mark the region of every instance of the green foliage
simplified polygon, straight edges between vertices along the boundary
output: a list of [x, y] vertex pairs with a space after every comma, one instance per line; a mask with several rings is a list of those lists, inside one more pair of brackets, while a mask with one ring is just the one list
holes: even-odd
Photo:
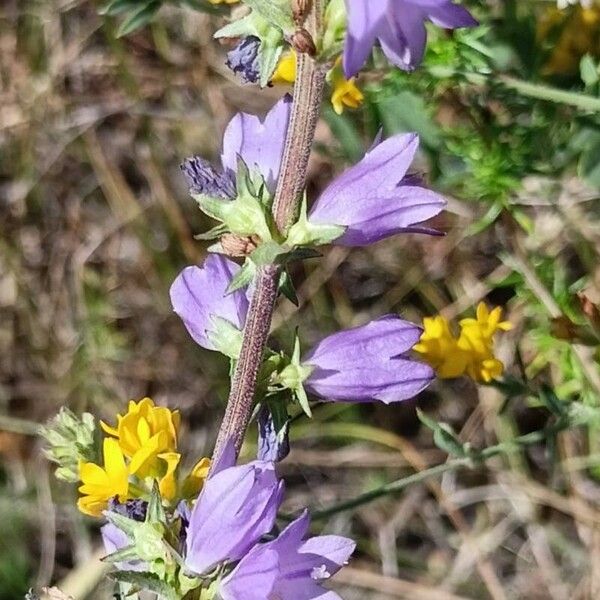
[[117, 36], [126, 36], [146, 26], [153, 21], [163, 4], [173, 4], [182, 8], [188, 8], [202, 12], [217, 13], [219, 9], [206, 0], [111, 0], [100, 9], [100, 14], [108, 16], [123, 16], [124, 19], [119, 27]]

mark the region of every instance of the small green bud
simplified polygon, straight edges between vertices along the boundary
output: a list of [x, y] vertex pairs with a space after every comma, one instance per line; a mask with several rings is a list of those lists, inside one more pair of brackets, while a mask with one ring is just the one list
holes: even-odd
[[49, 460], [59, 465], [55, 473], [57, 478], [70, 482], [76, 482], [79, 478], [78, 472], [80, 461], [89, 462], [97, 462], [98, 458], [97, 429], [93, 415], [84, 412], [80, 419], [67, 408], [63, 407], [57, 415], [41, 428], [40, 435], [48, 442], [44, 452]]

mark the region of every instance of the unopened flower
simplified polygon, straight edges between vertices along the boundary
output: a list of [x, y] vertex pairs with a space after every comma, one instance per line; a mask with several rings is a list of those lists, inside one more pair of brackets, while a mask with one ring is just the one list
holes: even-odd
[[245, 465], [237, 466], [220, 465], [221, 470], [209, 477], [192, 511], [187, 532], [185, 565], [188, 570], [199, 575], [207, 573], [221, 563], [240, 560], [260, 538], [272, 529], [283, 494], [283, 484], [276, 479], [273, 462], [255, 461]]
[[422, 329], [393, 315], [387, 315], [362, 326], [332, 334], [317, 344], [302, 360], [302, 365], [311, 369], [303, 384], [307, 390], [325, 400], [352, 402], [366, 402], [378, 400], [387, 404], [411, 398], [423, 390], [433, 379], [434, 373], [431, 367], [409, 358], [408, 353], [419, 339]]
[[125, 501], [128, 497], [129, 485], [129, 473], [123, 452], [117, 440], [113, 438], [105, 438], [103, 445], [103, 466], [89, 462], [81, 462], [79, 469], [79, 476], [82, 483], [78, 490], [82, 495], [78, 502], [78, 507], [83, 513], [93, 516], [98, 516], [106, 509], [109, 499], [115, 497], [121, 501]]
[[201, 267], [191, 266], [184, 269], [171, 286], [170, 295], [173, 309], [181, 318], [194, 341], [204, 348], [222, 351], [229, 355], [235, 350], [231, 345], [229, 334], [231, 328], [238, 332], [243, 329], [249, 305], [247, 291], [240, 289], [228, 294], [226, 292], [234, 276], [239, 272], [240, 268], [236, 263], [220, 255], [210, 254]]
[[235, 195], [235, 181], [240, 157], [250, 169], [257, 170], [263, 177], [269, 189], [273, 192], [279, 172], [291, 106], [291, 98], [287, 96], [276, 103], [269, 113], [262, 120], [257, 116], [244, 113], [237, 114], [229, 123], [224, 133], [221, 157], [221, 171], [215, 168], [203, 158], [198, 156], [186, 159], [181, 167], [190, 187], [190, 194], [195, 195], [203, 195], [225, 199], [233, 199]]
[[348, 19], [348, 26], [344, 49], [343, 66], [347, 78], [355, 76], [368, 58], [374, 45], [378, 40], [384, 53], [393, 64], [405, 70], [413, 70], [423, 59], [427, 36], [425, 22], [430, 21], [439, 26], [448, 29], [475, 26], [477, 22], [466, 9], [449, 0], [346, 0]]
[[[336, 244], [346, 246], [360, 246], [370, 244], [398, 233], [436, 233], [433, 229], [421, 227], [420, 223], [438, 214], [447, 204], [443, 197], [421, 186], [415, 178], [406, 175], [419, 145], [419, 137], [415, 134], [399, 134], [377, 144], [366, 153], [363, 159], [340, 175], [328, 186], [315, 203], [308, 214], [308, 225], [341, 227], [343, 233], [332, 241]], [[290, 235], [294, 236], [303, 227], [301, 223], [291, 228]]]
[[260, 67], [259, 63], [260, 39], [254, 36], [249, 36], [242, 39], [234, 49], [227, 53], [226, 65], [235, 73], [239, 75], [245, 83], [257, 83], [260, 78]]
[[57, 415], [41, 428], [40, 435], [45, 439], [47, 444], [43, 451], [46, 457], [58, 465], [55, 474], [56, 478], [71, 482], [78, 481], [79, 463], [84, 462], [92, 462], [97, 459], [96, 424], [94, 417], [89, 413], [83, 413], [80, 418], [67, 408], [63, 406]]
[[497, 306], [491, 312], [483, 302], [478, 305], [475, 319], [469, 318], [460, 321], [460, 333], [457, 338], [451, 333], [449, 321], [440, 315], [423, 319], [424, 331], [418, 343], [414, 346], [414, 350], [421, 354], [424, 360], [433, 367], [440, 378], [455, 378], [465, 374], [475, 381], [488, 382], [501, 376], [505, 365], [494, 355], [494, 335], [499, 331], [507, 331], [512, 327], [508, 321], [502, 321], [502, 308]]
[[283, 598], [291, 600], [340, 600], [338, 595], [321, 587], [321, 583], [331, 577], [345, 565], [355, 548], [355, 543], [348, 538], [332, 535], [315, 537], [304, 539], [308, 532], [309, 520], [308, 512], [304, 512], [302, 516], [293, 522], [273, 541], [255, 545], [242, 559], [230, 574], [225, 577], [220, 586], [219, 592], [223, 600], [252, 600], [267, 598]]

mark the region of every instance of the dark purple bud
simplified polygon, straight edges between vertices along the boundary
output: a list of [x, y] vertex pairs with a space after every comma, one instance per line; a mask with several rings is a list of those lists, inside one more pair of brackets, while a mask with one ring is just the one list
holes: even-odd
[[271, 412], [268, 408], [263, 406], [258, 415], [258, 428], [259, 432], [258, 443], [258, 451], [257, 456], [258, 460], [267, 461], [279, 462], [285, 459], [289, 453], [290, 449], [288, 431], [286, 425], [284, 431], [279, 435]]
[[208, 161], [199, 156], [195, 156], [184, 160], [180, 167], [189, 185], [191, 194], [200, 194], [208, 196], [221, 198], [230, 199], [235, 197], [235, 188], [234, 183], [229, 174], [217, 171]]
[[248, 83], [257, 83], [260, 77], [259, 62], [258, 58], [260, 47], [260, 39], [254, 36], [248, 36], [241, 41], [236, 47], [227, 54], [226, 65], [236, 74], [240, 76], [243, 82]]
[[145, 522], [148, 503], [144, 500], [140, 499], [131, 499], [127, 500], [123, 503], [119, 502], [117, 498], [115, 496], [109, 500], [108, 506], [108, 510], [127, 517], [136, 521]]

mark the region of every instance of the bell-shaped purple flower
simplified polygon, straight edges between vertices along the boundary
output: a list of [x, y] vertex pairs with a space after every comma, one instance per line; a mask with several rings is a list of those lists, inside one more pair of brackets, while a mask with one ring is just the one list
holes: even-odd
[[218, 254], [210, 254], [201, 267], [191, 266], [184, 269], [175, 280], [170, 289], [170, 297], [174, 311], [180, 316], [193, 339], [201, 346], [210, 350], [217, 350], [215, 332], [218, 326], [216, 318], [222, 319], [239, 330], [243, 330], [249, 304], [246, 290], [242, 288], [226, 295], [226, 291], [234, 276], [239, 272], [240, 268], [237, 264]]
[[228, 467], [210, 476], [206, 482], [192, 511], [187, 531], [185, 565], [188, 570], [197, 574], [207, 573], [220, 563], [238, 560], [245, 556], [258, 540], [272, 529], [283, 494], [283, 483], [277, 480], [272, 462], [255, 461], [245, 465]]
[[369, 56], [375, 43], [379, 42], [384, 53], [393, 64], [404, 70], [413, 70], [421, 61], [424, 54], [427, 38], [425, 22], [430, 21], [436, 25], [448, 29], [476, 26], [477, 22], [464, 7], [455, 4], [453, 0], [346, 0], [348, 22], [343, 59], [343, 66], [345, 74], [348, 79], [356, 75]]
[[223, 600], [263, 600], [267, 598], [284, 598], [288, 600], [341, 600], [338, 595], [321, 587], [321, 583], [333, 575], [345, 565], [355, 548], [355, 543], [350, 539], [333, 535], [313, 537], [304, 541], [309, 525], [309, 517], [307, 512], [288, 526], [275, 540], [254, 546], [229, 575], [222, 581], [219, 592]]
[[199, 194], [226, 199], [235, 197], [235, 181], [239, 157], [243, 160], [250, 169], [258, 170], [264, 179], [270, 191], [274, 191], [280, 168], [284, 145], [291, 109], [291, 97], [287, 95], [276, 103], [263, 120], [252, 114], [239, 113], [230, 121], [224, 133], [221, 158], [222, 170], [218, 170], [202, 157], [197, 156], [186, 159], [181, 166], [192, 194]]
[[370, 244], [400, 232], [437, 233], [433, 230], [416, 225], [440, 213], [447, 202], [441, 196], [421, 186], [415, 178], [406, 175], [419, 145], [418, 134], [399, 134], [373, 146], [358, 163], [344, 172], [329, 185], [313, 206], [308, 217], [308, 222], [319, 225], [334, 225], [346, 227], [345, 232], [332, 243], [347, 246], [360, 246]]
[[386, 315], [365, 325], [333, 334], [318, 343], [302, 361], [303, 366], [313, 368], [304, 382], [305, 389], [325, 400], [348, 402], [366, 402], [378, 400], [387, 404], [411, 398], [424, 389], [434, 377], [434, 371], [429, 366], [411, 359], [406, 355], [418, 341], [422, 332], [421, 328], [394, 315]]
[[264, 178], [268, 188], [273, 192], [279, 174], [286, 136], [291, 110], [292, 100], [291, 96], [286, 95], [276, 103], [263, 120], [254, 115], [243, 113], [237, 114], [229, 123], [224, 133], [221, 160], [225, 171], [233, 174], [237, 171], [238, 163], [238, 157], [241, 157], [250, 169], [257, 169]]

